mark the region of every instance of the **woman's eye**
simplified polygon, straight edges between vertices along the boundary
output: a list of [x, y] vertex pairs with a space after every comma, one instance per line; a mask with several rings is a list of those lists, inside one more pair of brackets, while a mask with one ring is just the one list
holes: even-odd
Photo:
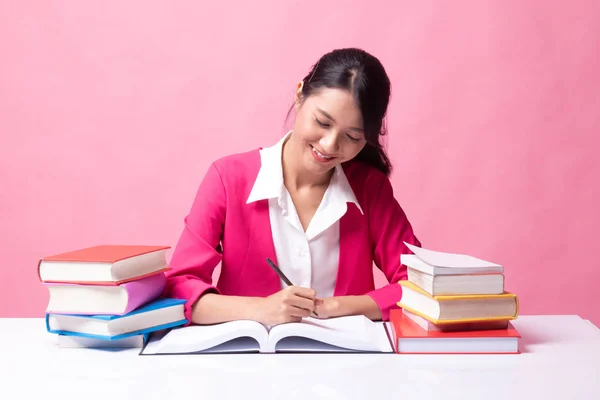
[[318, 124], [320, 126], [324, 128], [328, 128], [330, 125], [326, 123], [321, 122], [318, 118], [315, 118], [315, 120]]
[[361, 138], [356, 138], [348, 134], [347, 135], [347, 136], [350, 140], [354, 142], [358, 142], [360, 139]]

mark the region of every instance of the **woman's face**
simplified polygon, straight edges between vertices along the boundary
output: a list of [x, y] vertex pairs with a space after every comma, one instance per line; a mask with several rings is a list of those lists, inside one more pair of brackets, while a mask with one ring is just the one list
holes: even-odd
[[363, 122], [361, 113], [354, 100], [353, 96], [346, 90], [325, 88], [304, 99], [301, 98], [301, 84], [299, 84], [298, 91], [296, 95], [296, 116], [292, 133], [290, 140], [295, 140], [295, 148], [301, 152], [300, 157], [301, 161], [308, 171], [317, 174], [322, 174], [329, 171], [337, 165], [352, 159], [362, 150], [366, 143], [363, 131]]

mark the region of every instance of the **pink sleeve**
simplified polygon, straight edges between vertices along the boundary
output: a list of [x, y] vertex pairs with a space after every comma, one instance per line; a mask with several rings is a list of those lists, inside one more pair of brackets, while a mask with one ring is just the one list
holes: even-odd
[[367, 293], [379, 306], [384, 321], [389, 320], [389, 311], [394, 308], [398, 308], [397, 303], [402, 295], [401, 286], [396, 282], [407, 279], [407, 271], [406, 266], [400, 264], [400, 255], [404, 253], [408, 254], [412, 253], [402, 241], [421, 247], [421, 243], [414, 235], [412, 227], [400, 205], [394, 197], [392, 186], [388, 178], [384, 176], [379, 190], [374, 192], [378, 194], [376, 200], [370, 204], [370, 235], [374, 250], [374, 260], [376, 265], [385, 275], [390, 283], [383, 287]]
[[226, 209], [226, 193], [219, 172], [213, 163], [203, 179], [198, 189], [190, 211], [184, 221], [184, 228], [176, 246], [169, 264], [170, 270], [166, 272], [167, 280], [164, 296], [187, 300], [185, 307], [185, 316], [188, 320], [188, 326], [191, 322], [192, 307], [201, 295], [209, 291], [219, 293], [218, 289], [212, 285], [212, 272], [221, 260], [220, 243], [223, 233]]

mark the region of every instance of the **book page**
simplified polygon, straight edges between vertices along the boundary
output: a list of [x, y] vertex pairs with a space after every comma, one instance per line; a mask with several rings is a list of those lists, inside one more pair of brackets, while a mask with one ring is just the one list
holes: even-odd
[[329, 344], [315, 340], [303, 337], [291, 336], [278, 340], [276, 347], [276, 352], [281, 353], [292, 353], [296, 352], [317, 353], [315, 352], [324, 353], [354, 352], [361, 352], [358, 350], [354, 350]]
[[430, 250], [415, 246], [405, 242], [403, 243], [417, 256], [428, 264], [439, 267], [456, 268], [467, 268], [490, 267], [495, 267], [502, 268], [501, 265], [480, 259], [466, 254], [448, 253]]
[[151, 337], [149, 342], [140, 354], [183, 354], [213, 352], [245, 352], [258, 351], [268, 344], [268, 334], [266, 328], [256, 321], [241, 320], [212, 325], [193, 325], [173, 329], [161, 337]]
[[268, 352], [299, 351], [307, 352], [314, 351], [365, 351], [386, 352], [392, 350], [387, 334], [382, 324], [374, 322], [363, 316], [359, 315], [326, 319], [306, 318], [300, 323], [283, 324], [272, 328], [269, 335], [269, 341]]

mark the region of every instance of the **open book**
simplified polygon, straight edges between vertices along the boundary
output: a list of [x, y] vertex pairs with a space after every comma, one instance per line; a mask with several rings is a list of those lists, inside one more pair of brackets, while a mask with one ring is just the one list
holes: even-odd
[[389, 336], [383, 322], [374, 322], [363, 316], [349, 316], [322, 320], [306, 317], [302, 322], [283, 324], [271, 327], [266, 327], [258, 322], [246, 320], [235, 321], [212, 325], [193, 325], [173, 329], [162, 335], [153, 334], [148, 343], [140, 353], [142, 355], [210, 353], [239, 353], [252, 352], [256, 353], [301, 352], [394, 352]]

